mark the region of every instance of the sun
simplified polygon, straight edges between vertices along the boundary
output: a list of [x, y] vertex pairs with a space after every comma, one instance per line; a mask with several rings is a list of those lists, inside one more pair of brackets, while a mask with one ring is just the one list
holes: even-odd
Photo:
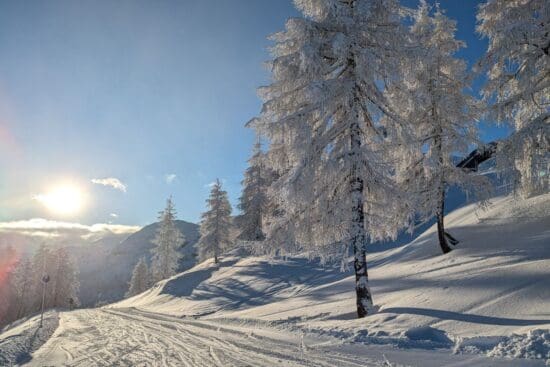
[[44, 205], [49, 210], [54, 213], [62, 215], [72, 215], [81, 211], [84, 205], [84, 193], [77, 185], [71, 184], [62, 184], [52, 188], [51, 190], [44, 194], [36, 195], [35, 199]]

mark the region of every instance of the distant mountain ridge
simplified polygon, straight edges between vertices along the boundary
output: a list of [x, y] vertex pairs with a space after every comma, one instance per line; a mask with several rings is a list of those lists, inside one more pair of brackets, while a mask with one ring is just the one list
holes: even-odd
[[[154, 223], [144, 227], [120, 242], [106, 246], [90, 247], [76, 251], [75, 256], [81, 272], [80, 300], [83, 306], [92, 306], [99, 303], [106, 303], [121, 300], [127, 290], [133, 268], [140, 258], [144, 257], [150, 262], [153, 245], [152, 241], [158, 227], [159, 223]], [[181, 220], [176, 220], [176, 225], [185, 237], [185, 241], [180, 250], [183, 256], [179, 271], [185, 271], [196, 264], [196, 256], [195, 245], [199, 238], [199, 225]]]

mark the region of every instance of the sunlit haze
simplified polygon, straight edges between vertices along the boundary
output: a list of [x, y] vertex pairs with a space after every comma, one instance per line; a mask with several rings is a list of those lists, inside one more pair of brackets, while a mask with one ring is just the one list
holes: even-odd
[[55, 186], [46, 193], [37, 195], [34, 198], [53, 213], [68, 216], [75, 215], [83, 209], [85, 202], [84, 194], [80, 188], [73, 184], [60, 184], [59, 186]]

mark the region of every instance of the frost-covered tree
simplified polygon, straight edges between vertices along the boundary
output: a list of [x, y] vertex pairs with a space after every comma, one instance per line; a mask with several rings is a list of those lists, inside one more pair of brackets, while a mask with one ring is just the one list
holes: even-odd
[[393, 236], [401, 219], [394, 209], [396, 204], [390, 172], [380, 148], [386, 141], [379, 124], [379, 116], [392, 113], [383, 92], [384, 88], [396, 80], [402, 60], [407, 57], [406, 31], [401, 21], [402, 9], [397, 0], [296, 0], [295, 4], [305, 17], [288, 19], [285, 30], [272, 36], [275, 44], [272, 50], [273, 59], [270, 63], [273, 81], [270, 85], [259, 89], [264, 102], [261, 115], [250, 123], [275, 146], [269, 152], [269, 164], [276, 170], [283, 166], [284, 172], [273, 186], [285, 217], [273, 226], [278, 231], [269, 235], [279, 236], [284, 243], [296, 242], [313, 256], [326, 260], [341, 260], [345, 264], [350, 248], [354, 255], [358, 317], [365, 317], [372, 309], [372, 297], [368, 284], [366, 249], [368, 243], [389, 236]]
[[44, 305], [45, 309], [56, 307], [66, 307], [78, 305], [78, 290], [79, 292], [78, 267], [74, 262], [66, 248], [49, 248], [42, 244], [34, 254], [32, 260], [32, 271], [30, 277], [31, 282], [30, 289], [32, 295], [30, 301], [29, 312], [35, 312], [41, 309], [43, 286], [42, 277], [49, 276], [49, 281], [46, 286], [46, 291], [44, 301]]
[[[261, 166], [264, 173], [264, 198], [261, 221], [262, 231], [264, 238], [261, 242], [257, 242], [249, 248], [255, 255], [266, 255], [270, 257], [285, 256], [293, 254], [299, 251], [296, 241], [292, 239], [292, 225], [294, 224], [287, 220], [281, 199], [277, 188], [273, 185], [280, 177], [289, 172], [290, 168], [290, 160], [286, 155], [286, 151], [284, 137], [274, 135], [269, 137], [269, 143], [265, 151], [262, 151], [261, 158]], [[255, 118], [247, 123], [246, 127], [257, 129], [259, 131], [257, 124], [259, 120]], [[267, 137], [258, 135], [258, 141]], [[237, 216], [235, 223], [239, 225]], [[269, 232], [269, 236], [265, 235]]]
[[391, 139], [399, 143], [391, 146], [396, 165], [396, 180], [410, 196], [409, 208], [419, 214], [423, 222], [435, 217], [437, 222], [439, 244], [444, 254], [452, 251], [447, 239], [454, 240], [444, 229], [444, 207], [446, 190], [451, 184], [471, 188], [482, 184], [479, 177], [469, 175], [460, 168], [456, 168], [452, 158], [458, 153], [465, 154], [471, 145], [477, 143], [477, 132], [476, 125], [480, 103], [469, 92], [470, 88], [467, 64], [453, 55], [466, 44], [455, 39], [456, 23], [445, 16], [442, 10], [437, 6], [432, 16], [432, 7], [422, 0], [418, 8], [414, 13], [410, 34], [416, 47], [411, 48], [412, 57], [402, 67], [404, 79], [402, 84], [392, 86], [385, 91], [395, 112], [400, 119], [407, 122], [405, 129], [397, 130], [398, 135]]
[[200, 226], [200, 232], [201, 236], [198, 243], [199, 257], [202, 261], [213, 256], [215, 263], [218, 263], [220, 254], [229, 248], [231, 244], [230, 230], [232, 225], [231, 214], [231, 206], [228, 199], [227, 192], [222, 189], [222, 184], [218, 178], [212, 186], [210, 195], [206, 202], [208, 207], [207, 211], [202, 214], [202, 218]]
[[32, 256], [32, 286], [33, 300], [31, 308], [33, 312], [39, 311], [41, 307], [43, 287], [42, 278], [46, 275], [50, 277], [50, 281], [48, 282], [46, 295], [44, 300], [46, 308], [52, 307], [53, 303], [52, 291], [55, 287], [54, 280], [54, 273], [56, 266], [56, 259], [52, 250], [45, 245], [43, 243]]
[[55, 256], [55, 268], [50, 271], [51, 275], [51, 295], [49, 307], [61, 307], [65, 308], [80, 304], [77, 296], [79, 288], [78, 270], [76, 265], [70, 256], [66, 248], [60, 248], [50, 252]]
[[179, 262], [182, 256], [178, 250], [184, 242], [184, 236], [175, 225], [176, 213], [171, 196], [167, 201], [165, 209], [159, 213], [159, 226], [157, 230], [156, 235], [152, 242], [156, 246], [151, 250], [153, 255], [152, 259], [150, 272], [152, 277], [153, 282], [160, 281], [176, 274], [179, 266]]
[[149, 270], [146, 261], [143, 256], [138, 262], [134, 268], [128, 290], [125, 296], [130, 297], [141, 293], [148, 289], [150, 285], [150, 279]]
[[[65, 307], [75, 306], [79, 304], [77, 295], [79, 290], [78, 269], [66, 248], [51, 248], [41, 245], [31, 258], [20, 258], [19, 254], [4, 258], [10, 261], [10, 266], [3, 269], [11, 269], [5, 282], [9, 287], [6, 299], [9, 303], [9, 307], [3, 318], [0, 317], [0, 324], [20, 318], [39, 311], [41, 307], [44, 284], [41, 279], [45, 276], [49, 276], [44, 299], [44, 308]], [[2, 293], [2, 287], [0, 287], [0, 293]]]
[[12, 300], [10, 306], [13, 319], [18, 319], [28, 314], [31, 308], [33, 297], [32, 290], [32, 263], [30, 259], [25, 257], [19, 261], [14, 270], [11, 278], [10, 285], [12, 289]]
[[16, 268], [18, 255], [14, 248], [10, 245], [0, 246], [0, 326], [2, 326], [13, 320], [13, 305], [14, 293], [12, 285], [14, 269]]
[[492, 103], [490, 114], [499, 121], [511, 123], [514, 131], [509, 138], [498, 144], [497, 165], [511, 173], [515, 187], [521, 194], [526, 195], [548, 191], [550, 176], [550, 3], [546, 0], [489, 0], [480, 6], [477, 17], [479, 22], [477, 31], [489, 39], [489, 46], [486, 54], [480, 63], [480, 67], [487, 72], [487, 81], [483, 90], [484, 98]]
[[273, 176], [273, 172], [266, 167], [264, 163], [265, 159], [263, 151], [259, 139], [254, 146], [252, 157], [248, 161], [249, 165], [244, 174], [244, 178], [242, 182], [243, 189], [238, 207], [242, 213], [235, 217], [235, 224], [239, 230], [238, 240], [255, 242], [265, 240], [265, 235], [263, 229], [263, 221], [268, 209], [267, 191], [270, 180]]

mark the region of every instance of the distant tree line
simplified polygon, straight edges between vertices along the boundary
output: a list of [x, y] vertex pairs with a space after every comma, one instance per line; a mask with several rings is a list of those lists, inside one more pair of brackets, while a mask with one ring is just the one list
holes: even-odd
[[[41, 310], [42, 300], [44, 295], [44, 309], [58, 308], [63, 309], [73, 308], [79, 305], [78, 295], [79, 285], [77, 268], [66, 247], [49, 247], [42, 244], [31, 257], [22, 254], [10, 245], [0, 247], [0, 327], [13, 321], [36, 313]], [[44, 293], [44, 285], [43, 279], [46, 275], [48, 279]]]
[[179, 263], [182, 257], [178, 249], [184, 244], [185, 238], [176, 226], [175, 222], [177, 214], [174, 205], [172, 197], [168, 197], [165, 208], [158, 215], [159, 225], [152, 242], [154, 246], [151, 251], [152, 255], [150, 268], [147, 264], [146, 258], [142, 257], [134, 267], [128, 290], [125, 297], [130, 297], [143, 292], [153, 284], [159, 281], [170, 277], [176, 274], [179, 269]]

